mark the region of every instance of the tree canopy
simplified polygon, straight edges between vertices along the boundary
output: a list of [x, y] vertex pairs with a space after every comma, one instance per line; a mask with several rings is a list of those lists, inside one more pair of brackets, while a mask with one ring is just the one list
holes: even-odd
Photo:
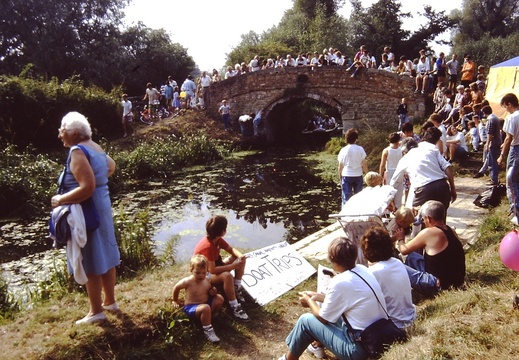
[[31, 63], [31, 74], [49, 78], [54, 76], [63, 80], [77, 75], [87, 84], [94, 84], [107, 90], [122, 84], [129, 93], [143, 93], [146, 82], [150, 81], [158, 85], [170, 74], [180, 78], [187, 76], [195, 67], [193, 59], [187, 55], [187, 50], [179, 44], [173, 43], [165, 30], [152, 30], [140, 24], [124, 30], [122, 21], [124, 17], [123, 10], [130, 0], [18, 0], [5, 0], [0, 3], [0, 74], [17, 75]]
[[[423, 14], [426, 20], [420, 28], [414, 32], [407, 31], [402, 28], [402, 20], [412, 15], [401, 12], [401, 3], [395, 0], [379, 0], [368, 8], [364, 8], [360, 0], [350, 0], [352, 8], [349, 20], [338, 14], [338, 10], [344, 5], [345, 1], [303, 0], [295, 0], [293, 8], [287, 11], [278, 25], [273, 27], [261, 35], [254, 34], [254, 45], [249, 41], [250, 37], [242, 37], [242, 42], [236, 46], [228, 56], [227, 64], [231, 64], [249, 61], [255, 55], [274, 58], [278, 55], [284, 55], [288, 52], [294, 54], [310, 51], [318, 51], [331, 46], [352, 57], [360, 45], [366, 45], [371, 54], [378, 58], [385, 46], [390, 46], [393, 52], [398, 55], [415, 56], [421, 48], [427, 48], [430, 41], [455, 25], [456, 21], [443, 12], [436, 12], [429, 6], [425, 6]], [[283, 53], [259, 52], [264, 49], [266, 43], [275, 44], [281, 44], [289, 49]], [[276, 50], [283, 46], [269, 46], [269, 50]]]
[[519, 55], [519, 2], [516, 0], [464, 0], [462, 8], [454, 12], [452, 15], [458, 19], [459, 25], [455, 32], [453, 39], [454, 46], [452, 51], [460, 54], [470, 54], [480, 64], [488, 66], [498, 63]]

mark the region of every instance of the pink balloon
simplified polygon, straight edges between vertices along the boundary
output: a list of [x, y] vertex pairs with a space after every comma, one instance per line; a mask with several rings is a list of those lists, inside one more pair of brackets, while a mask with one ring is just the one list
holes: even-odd
[[514, 230], [505, 235], [502, 240], [500, 244], [499, 250], [499, 254], [502, 261], [505, 266], [512, 270], [519, 271], [519, 236], [516, 230]]

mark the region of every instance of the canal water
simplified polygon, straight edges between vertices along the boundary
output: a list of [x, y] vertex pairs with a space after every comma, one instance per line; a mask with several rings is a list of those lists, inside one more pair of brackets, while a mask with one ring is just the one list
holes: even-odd
[[[340, 188], [337, 182], [325, 181], [319, 173], [317, 162], [290, 150], [282, 150], [278, 152], [259, 153], [233, 157], [209, 166], [196, 167], [180, 172], [165, 182], [150, 182], [138, 191], [117, 196], [113, 202], [114, 211], [124, 211], [130, 214], [148, 208], [152, 218], [157, 253], [161, 253], [168, 242], [174, 241], [174, 261], [184, 261], [190, 258], [195, 245], [205, 234], [205, 223], [212, 215], [225, 215], [229, 222], [226, 239], [231, 245], [246, 251], [256, 249], [285, 240], [291, 244], [333, 222], [327, 215], [340, 211]], [[46, 238], [47, 228], [46, 219], [42, 219], [26, 224], [5, 223], [1, 228], [0, 261], [5, 276], [12, 285], [18, 286], [43, 280], [57, 259], [64, 259], [63, 251], [52, 250], [50, 241]]]

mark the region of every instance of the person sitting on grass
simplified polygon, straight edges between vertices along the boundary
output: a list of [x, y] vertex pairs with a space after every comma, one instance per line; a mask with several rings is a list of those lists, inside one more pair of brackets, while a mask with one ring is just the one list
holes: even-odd
[[[227, 299], [232, 309], [234, 317], [239, 320], [246, 321], [250, 320], [248, 316], [238, 301], [245, 302], [242, 287], [242, 277], [244, 273], [246, 258], [242, 253], [228, 244], [222, 237], [225, 236], [228, 222], [224, 216], [218, 215], [209, 219], [206, 223], [206, 235], [196, 246], [194, 250], [194, 255], [200, 254], [205, 256], [208, 261], [208, 277], [212, 284], [222, 284]], [[221, 248], [231, 255], [225, 259], [221, 259], [220, 252]], [[234, 269], [234, 277], [230, 272]]]
[[467, 159], [468, 153], [468, 149], [466, 144], [465, 135], [461, 132], [458, 131], [457, 127], [451, 125], [447, 130], [447, 144], [449, 151], [449, 162], [457, 161], [462, 162]]
[[[216, 334], [211, 323], [212, 315], [222, 307], [224, 300], [222, 295], [218, 294], [216, 289], [207, 278], [208, 266], [208, 262], [205, 256], [201, 255], [196, 255], [191, 258], [190, 265], [190, 271], [191, 275], [182, 279], [176, 283], [173, 289], [173, 297], [172, 304], [176, 309], [183, 305], [183, 310], [191, 320], [200, 322], [206, 337], [211, 343], [217, 343], [221, 341]], [[181, 290], [185, 290], [185, 301], [179, 300], [179, 295]]]
[[397, 240], [396, 239], [394, 234], [398, 229], [403, 229], [405, 235], [409, 235], [411, 232], [411, 228], [415, 220], [415, 215], [412, 209], [408, 208], [404, 206], [399, 207], [394, 213], [394, 218], [388, 223], [387, 228], [393, 241]]
[[379, 283], [383, 292], [389, 316], [396, 326], [402, 329], [406, 329], [413, 323], [416, 318], [416, 308], [412, 301], [411, 284], [405, 266], [400, 260], [393, 257], [394, 244], [387, 230], [380, 226], [369, 228], [365, 233], [361, 240], [361, 248], [365, 257], [369, 262], [369, 272], [375, 276]]
[[[426, 227], [418, 233], [418, 235], [408, 242], [406, 242], [403, 228], [395, 231], [396, 244], [397, 248], [402, 255], [407, 255], [406, 262], [408, 275], [413, 289], [425, 296], [434, 296], [441, 290], [452, 288], [461, 288], [464, 284], [466, 268], [463, 246], [454, 230], [445, 224], [445, 207], [440, 201], [430, 200], [422, 205], [419, 213]], [[417, 252], [423, 249], [424, 256]]]

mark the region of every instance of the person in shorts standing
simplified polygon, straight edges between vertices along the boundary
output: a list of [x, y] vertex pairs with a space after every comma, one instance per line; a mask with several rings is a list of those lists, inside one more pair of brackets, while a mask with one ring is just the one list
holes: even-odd
[[219, 109], [219, 113], [221, 114], [223, 123], [224, 123], [224, 129], [229, 131], [232, 130], [232, 126], [230, 118], [230, 107], [231, 106], [227, 105], [227, 101], [224, 99], [223, 101], [222, 99], [222, 104]]
[[457, 54], [454, 53], [452, 56], [451, 60], [450, 60], [446, 63], [449, 76], [448, 89], [449, 89], [454, 93], [458, 79], [458, 66], [459, 66], [457, 58]]
[[130, 130], [132, 135], [134, 131], [133, 126], [133, 121], [132, 104], [130, 100], [128, 100], [128, 95], [123, 93], [122, 98], [122, 102], [121, 102], [123, 109], [122, 122], [122, 126], [124, 133], [123, 137], [127, 137], [128, 135], [128, 131], [127, 133], [128, 127]]
[[153, 87], [151, 83], [147, 83], [146, 93], [142, 100], [148, 100], [148, 104], [152, 121], [158, 117], [157, 113], [159, 104], [160, 104], [160, 93], [157, 89]]

